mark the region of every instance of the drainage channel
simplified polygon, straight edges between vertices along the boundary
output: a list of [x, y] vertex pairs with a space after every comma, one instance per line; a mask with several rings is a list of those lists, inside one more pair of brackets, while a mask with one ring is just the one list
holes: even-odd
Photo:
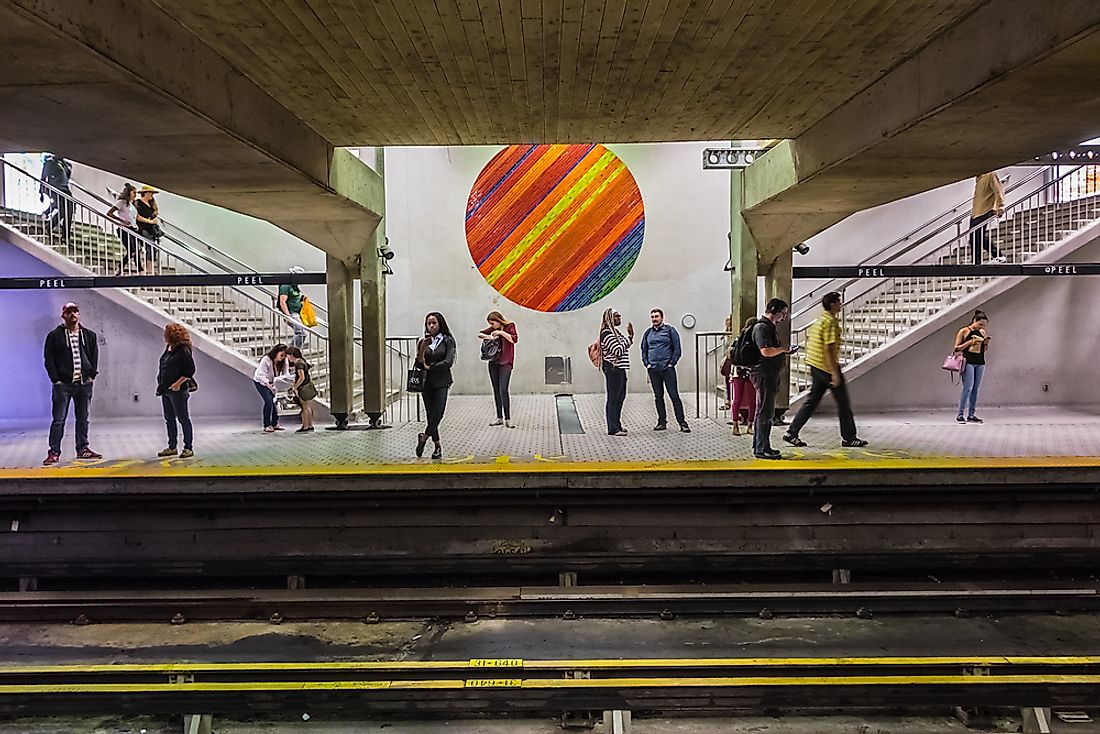
[[565, 447], [560, 436], [567, 435], [581, 435], [585, 434], [573, 395], [569, 394], [555, 394], [555, 401], [559, 432], [559, 446], [561, 453], [565, 454]]

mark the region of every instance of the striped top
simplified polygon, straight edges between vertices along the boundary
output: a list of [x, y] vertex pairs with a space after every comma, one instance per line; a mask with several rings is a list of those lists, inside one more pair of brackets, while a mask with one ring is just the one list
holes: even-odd
[[80, 328], [75, 331], [66, 330], [68, 341], [72, 356], [73, 366], [73, 383], [82, 382], [82, 362], [80, 352]]
[[839, 347], [841, 340], [841, 331], [839, 321], [836, 317], [825, 310], [808, 329], [806, 348], [806, 364], [828, 373], [830, 369], [825, 359], [826, 345], [835, 344]]
[[604, 362], [621, 369], [629, 369], [629, 349], [632, 343], [631, 339], [617, 330], [606, 329], [601, 332], [600, 341], [601, 351]]

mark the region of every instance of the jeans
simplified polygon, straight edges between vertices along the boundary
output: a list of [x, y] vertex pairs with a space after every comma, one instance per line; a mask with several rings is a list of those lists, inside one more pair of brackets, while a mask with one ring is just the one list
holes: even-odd
[[664, 396], [666, 389], [672, 403], [675, 417], [678, 424], [682, 425], [686, 423], [682, 401], [678, 393], [677, 377], [675, 367], [669, 366], [663, 369], [649, 367], [648, 372], [655, 399], [658, 418], [658, 424], [663, 425], [667, 423], [667, 416]]
[[972, 262], [976, 265], [981, 264], [983, 249], [988, 250], [992, 257], [999, 257], [1000, 253], [992, 242], [989, 225], [983, 224], [995, 216], [995, 212], [991, 211], [970, 220], [970, 229], [982, 224], [981, 228], [970, 233], [970, 242], [973, 254]]
[[756, 396], [755, 389], [749, 378], [737, 376], [735, 372], [728, 383], [732, 390], [732, 398], [730, 402], [731, 416], [735, 423], [740, 423], [740, 411], [742, 407], [747, 407], [747, 424], [754, 424], [756, 413]]
[[167, 430], [168, 448], [173, 449], [177, 448], [178, 437], [177, 430], [177, 420], [182, 428], [184, 449], [189, 450], [193, 449], [193, 428], [188, 409], [189, 393], [185, 385], [179, 391], [166, 390], [162, 396], [162, 406]]
[[[51, 204], [48, 215], [52, 222], [56, 221], [56, 225], [60, 230], [63, 241], [69, 241], [75, 207], [75, 204], [69, 199], [51, 190], [48, 194], [51, 200]], [[60, 190], [67, 194], [72, 194], [67, 187]]]
[[855, 421], [846, 387], [846, 383], [842, 374], [838, 386], [831, 386], [831, 374], [825, 371], [812, 366], [810, 368], [812, 383], [809, 394], [787, 431], [787, 435], [796, 437], [819, 405], [826, 391], [831, 390], [837, 405], [842, 440], [851, 441], [858, 439]]
[[264, 428], [275, 427], [279, 424], [279, 417], [276, 404], [276, 396], [275, 392], [265, 385], [255, 381], [253, 382], [264, 403], [263, 408], [263, 424]]
[[750, 374], [751, 381], [756, 390], [756, 414], [754, 423], [753, 446], [754, 455], [771, 451], [770, 436], [775, 417], [775, 405], [779, 384], [779, 373], [764, 372], [760, 370], [753, 370]]
[[491, 361], [487, 364], [494, 396], [497, 418], [510, 420], [510, 404], [509, 387], [510, 379], [514, 366], [510, 364], [500, 364]]
[[608, 434], [612, 435], [623, 430], [621, 422], [621, 414], [627, 391], [627, 371], [604, 362], [602, 369], [604, 373], [606, 386], [606, 402], [605, 409]]
[[89, 447], [89, 408], [93, 387], [91, 380], [80, 383], [62, 383], [52, 385], [52, 418], [49, 434], [49, 449], [51, 453], [60, 454], [65, 425], [68, 415], [70, 399], [74, 407], [76, 427], [76, 450], [78, 454]]
[[293, 330], [292, 345], [300, 349], [304, 347], [306, 343], [308, 333], [306, 327], [302, 324], [301, 313], [292, 313], [290, 319], [290, 324]]
[[962, 388], [959, 406], [958, 415], [964, 415], [964, 411], [968, 408], [967, 417], [974, 417], [979, 389], [984, 374], [985, 364], [977, 365], [967, 363], [962, 373]]
[[447, 401], [449, 386], [438, 388], [426, 389], [421, 393], [427, 415], [427, 425], [424, 433], [436, 444], [440, 444], [439, 426], [444, 416]]

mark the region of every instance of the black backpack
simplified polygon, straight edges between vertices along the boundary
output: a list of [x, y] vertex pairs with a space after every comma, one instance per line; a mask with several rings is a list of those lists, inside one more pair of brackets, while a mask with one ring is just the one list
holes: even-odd
[[756, 327], [765, 320], [759, 319], [741, 332], [731, 350], [730, 356], [732, 364], [741, 367], [755, 367], [761, 363], [762, 355], [754, 340], [753, 333]]

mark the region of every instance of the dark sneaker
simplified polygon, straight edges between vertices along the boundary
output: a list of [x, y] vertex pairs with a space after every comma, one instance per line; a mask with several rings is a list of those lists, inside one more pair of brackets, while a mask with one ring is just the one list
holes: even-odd
[[441, 445], [436, 444], [431, 457], [433, 459], [442, 459], [442, 452]]
[[683, 423], [681, 424], [680, 425], [680, 431], [684, 433], [691, 433], [691, 430], [687, 423]]
[[667, 429], [667, 424], [665, 423], [659, 423], [654, 427], [653, 431], [663, 431]]
[[179, 455], [181, 459], [191, 458], [194, 456], [193, 449], [184, 449]]
[[868, 441], [856, 438], [851, 440], [842, 440], [842, 446], [847, 447], [864, 447], [868, 445]]
[[416, 447], [415, 452], [417, 458], [422, 458], [424, 451], [426, 443], [428, 439], [427, 435], [423, 433], [419, 433], [418, 435]]
[[767, 460], [777, 460], [782, 458], [781, 452], [774, 451], [762, 452], [754, 452], [754, 457], [758, 459]]
[[984, 421], [976, 416], [971, 416], [967, 418], [967, 422], [972, 423], [976, 423], [980, 424], [984, 422]]
[[78, 453], [76, 458], [81, 459], [91, 460], [103, 458], [101, 454], [95, 452], [89, 448], [85, 448], [85, 449], [79, 452]]
[[176, 448], [169, 447], [162, 450], [156, 455], [161, 458], [176, 456], [177, 452]]
[[963, 415], [961, 414], [956, 417], [956, 422], [963, 424], [967, 422]]
[[789, 434], [785, 434], [781, 437], [783, 441], [793, 446], [798, 447], [805, 447], [808, 445], [797, 436]]
[[43, 465], [50, 465], [58, 463], [60, 459], [60, 455], [52, 451], [49, 451], [46, 457], [43, 461]]

